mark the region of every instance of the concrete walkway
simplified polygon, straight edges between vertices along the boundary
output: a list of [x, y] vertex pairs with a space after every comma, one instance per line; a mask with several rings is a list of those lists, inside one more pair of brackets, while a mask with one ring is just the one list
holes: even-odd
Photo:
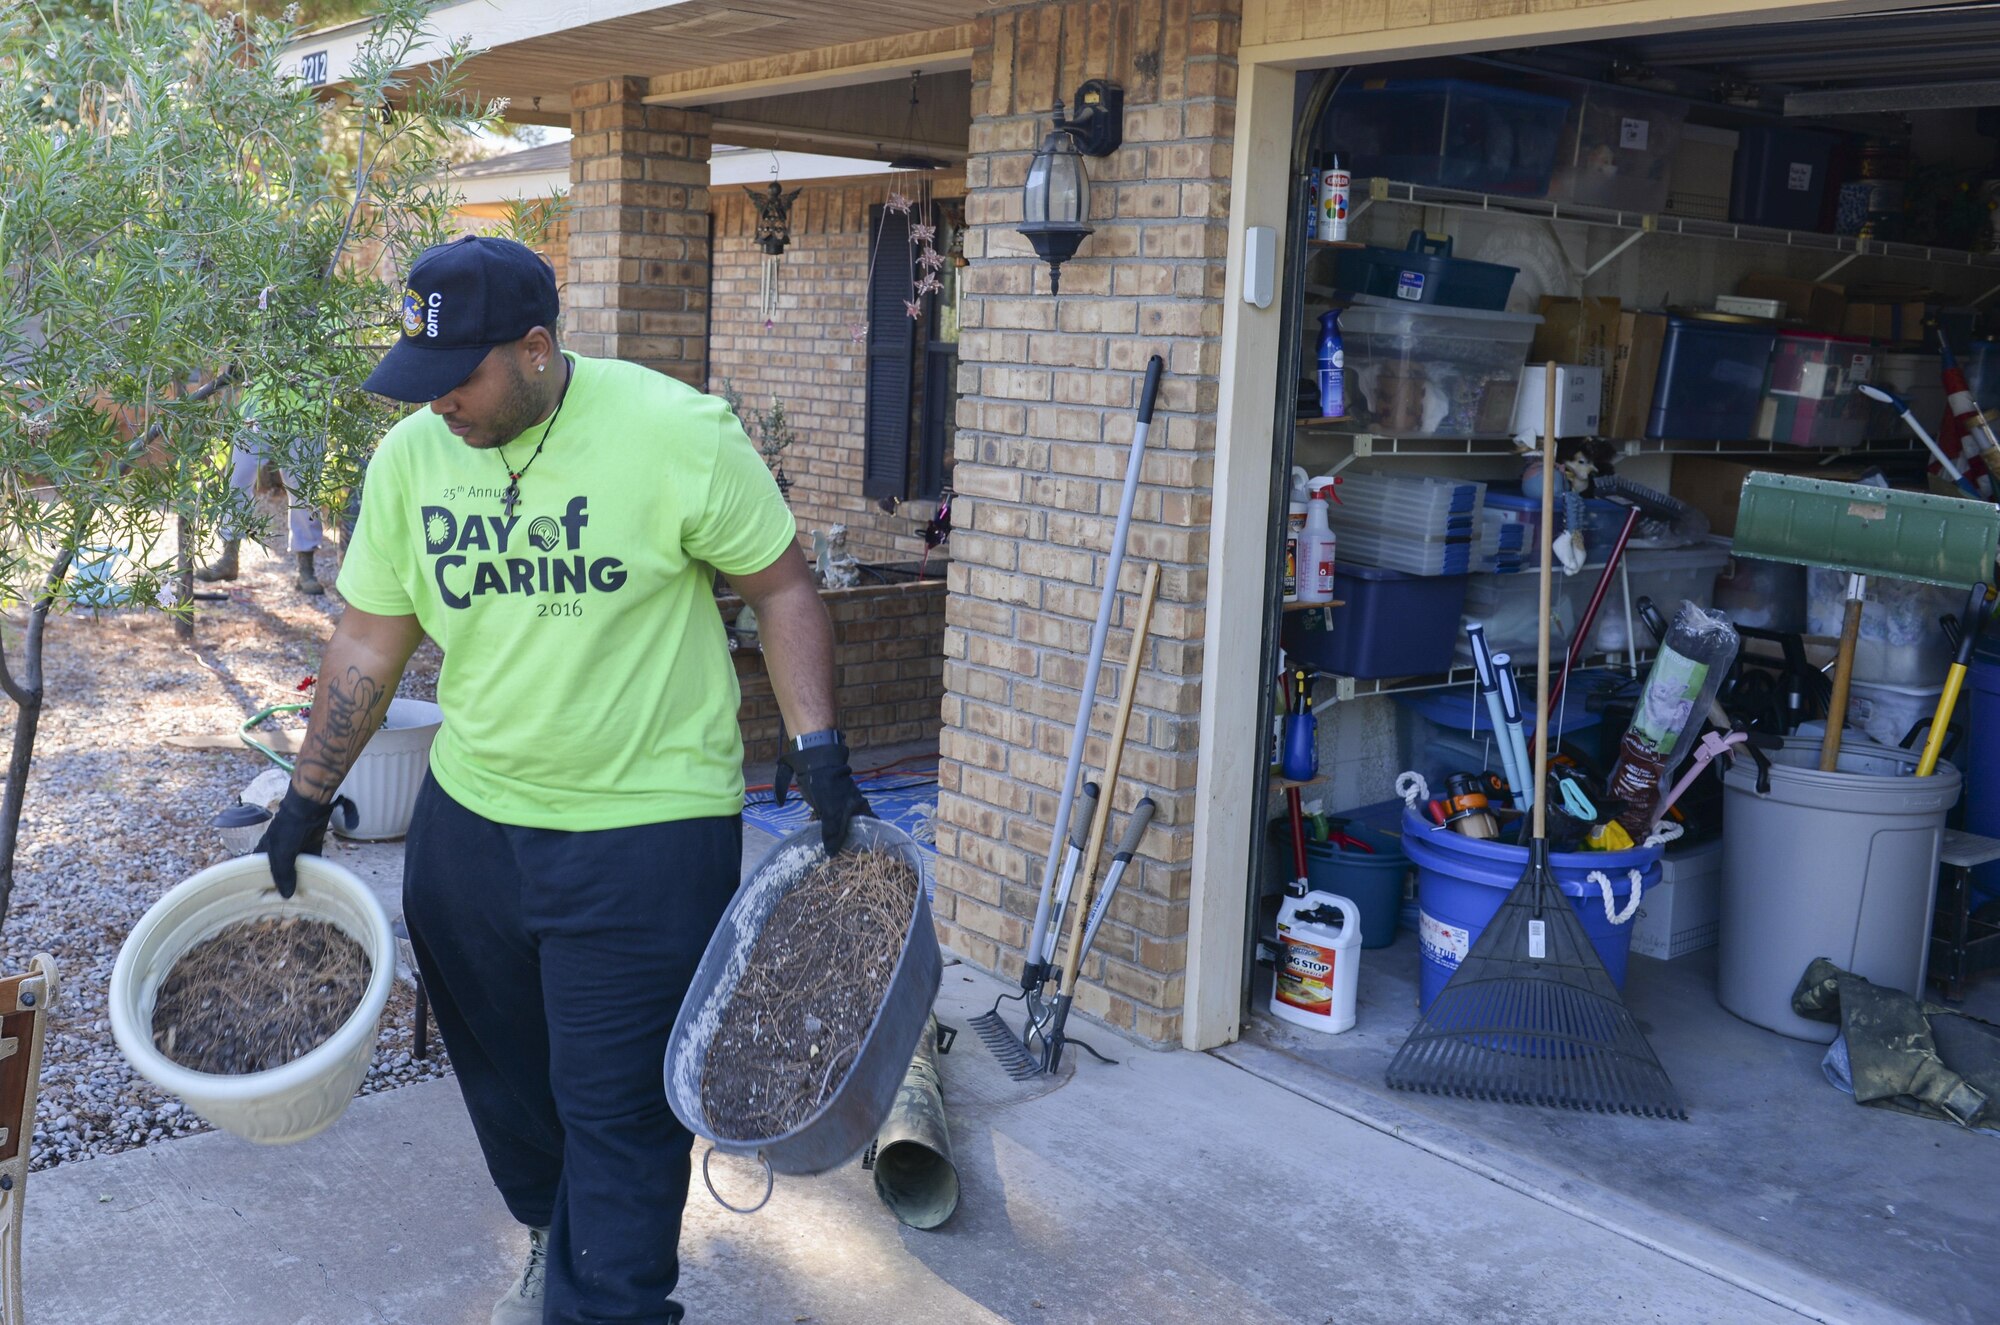
[[[1205, 1054], [1149, 1052], [1095, 1033], [1117, 1067], [1085, 1060], [1066, 1079], [1011, 1083], [968, 1032], [942, 1064], [964, 1196], [958, 1217], [934, 1234], [901, 1229], [875, 1198], [869, 1176], [852, 1164], [816, 1179], [781, 1179], [769, 1208], [750, 1218], [722, 1212], [696, 1184], [684, 1241], [684, 1296], [694, 1325], [1096, 1325], [1469, 1321], [1795, 1322], [1804, 1319], [1755, 1294]], [[330, 1133], [292, 1148], [265, 1149], [213, 1134], [61, 1167], [30, 1182], [25, 1224], [28, 1319], [43, 1325], [478, 1325], [517, 1264], [525, 1242], [489, 1188], [453, 1082], [447, 1080], [358, 1100]], [[957, 1026], [990, 1003], [999, 986], [956, 965], [947, 969], [939, 1013]], [[754, 1196], [754, 1170], [718, 1161], [718, 1179], [738, 1201]]]

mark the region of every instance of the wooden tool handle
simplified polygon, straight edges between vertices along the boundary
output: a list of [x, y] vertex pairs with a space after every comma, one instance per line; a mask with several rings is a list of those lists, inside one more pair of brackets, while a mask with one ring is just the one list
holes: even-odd
[[1819, 766], [1821, 772], [1836, 772], [1849, 697], [1854, 657], [1862, 615], [1863, 604], [1859, 593], [1850, 593], [1845, 609]]
[[[1119, 767], [1137, 687], [1141, 661], [1159, 580], [1159, 565], [1153, 562], [1147, 566], [1116, 713], [1102, 777], [1102, 791], [1072, 893], [1068, 947], [1069, 959], [1064, 967], [1059, 992], [1064, 998], [1072, 995], [1078, 977], [1085, 919], [1091, 907], [1098, 862], [1115, 796]], [[1082, 713], [1078, 721], [1088, 724], [1091, 715]]]
[[1552, 612], [1552, 554], [1556, 457], [1555, 433], [1556, 427], [1558, 368], [1552, 360], [1545, 366], [1543, 448], [1540, 537], [1539, 613], [1536, 726], [1532, 796], [1533, 837], [1539, 841], [1546, 838], [1546, 801], [1549, 715]]

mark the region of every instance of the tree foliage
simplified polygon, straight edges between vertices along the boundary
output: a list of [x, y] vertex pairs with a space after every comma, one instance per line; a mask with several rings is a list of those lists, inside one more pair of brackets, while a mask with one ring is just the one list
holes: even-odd
[[319, 505], [357, 484], [369, 449], [393, 416], [357, 385], [395, 331], [400, 273], [419, 249], [448, 237], [452, 200], [442, 168], [462, 138], [497, 109], [466, 104], [459, 90], [462, 49], [410, 73], [402, 68], [426, 37], [424, 0], [387, 0], [350, 75], [349, 96], [328, 104], [278, 66], [291, 21], [209, 13], [183, 0], [120, 0], [100, 14], [16, 6], [0, 12], [0, 608], [28, 614], [20, 642], [0, 652], [0, 685], [18, 706], [15, 740], [0, 821], [0, 918], [11, 879], [14, 833], [41, 694], [41, 625], [49, 613], [103, 594], [102, 575], [113, 574], [123, 600], [187, 614], [188, 556], [242, 500], [225, 481], [230, 446], [255, 417], [260, 446], [299, 477], [299, 497]]

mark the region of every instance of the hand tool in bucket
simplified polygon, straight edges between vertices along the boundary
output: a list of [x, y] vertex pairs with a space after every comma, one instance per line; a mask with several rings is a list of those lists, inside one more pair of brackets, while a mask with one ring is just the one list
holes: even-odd
[[[1048, 981], [1048, 964], [1039, 957], [1049, 930], [1058, 869], [1067, 849], [1067, 838], [1095, 702], [1099, 675], [1129, 535], [1132, 512], [1164, 364], [1157, 354], [1148, 361], [1127, 462], [1117, 519], [1108, 551], [1105, 574], [1062, 786], [1057, 801], [1057, 813], [1020, 980], [1020, 993], [1003, 997], [1033, 1002], [1037, 991]], [[997, 1001], [994, 1009], [969, 1019], [983, 1041], [1004, 1059], [1008, 1043], [1019, 1043], [999, 1016]]]
[[1822, 772], [1836, 772], [1867, 576], [1879, 575], [1964, 589], [1994, 579], [1996, 552], [2000, 552], [2000, 508], [1988, 502], [1764, 472], [1749, 474], [1741, 492], [1734, 546], [1735, 555], [1849, 572], [1847, 598], [1819, 767]]
[[[1537, 797], [1532, 810], [1533, 834], [1526, 871], [1390, 1064], [1386, 1082], [1393, 1088], [1581, 1110], [1685, 1118], [1680, 1098], [1603, 966], [1550, 865], [1546, 797]], [[1545, 785], [1548, 765], [1554, 446], [1555, 364], [1546, 367], [1537, 702], [1534, 756], [1536, 786]]]
[[1955, 654], [1929, 730], [1916, 773], [1921, 778], [1935, 775], [1949, 726], [1973, 652], [1988, 619], [1988, 585], [1982, 583], [1973, 586], [1958, 624]]

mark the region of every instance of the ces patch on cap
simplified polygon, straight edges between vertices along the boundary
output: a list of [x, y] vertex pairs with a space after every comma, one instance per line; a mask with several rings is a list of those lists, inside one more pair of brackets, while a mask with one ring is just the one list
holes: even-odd
[[421, 335], [425, 329], [421, 295], [413, 289], [407, 288], [402, 295], [400, 318], [402, 332], [407, 337], [415, 337]]

